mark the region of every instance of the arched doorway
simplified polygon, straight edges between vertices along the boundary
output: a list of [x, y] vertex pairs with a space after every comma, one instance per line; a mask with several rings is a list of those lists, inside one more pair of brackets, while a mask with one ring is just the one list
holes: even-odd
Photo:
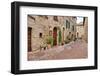
[[57, 27], [54, 27], [53, 32], [53, 44], [54, 46], [57, 45]]

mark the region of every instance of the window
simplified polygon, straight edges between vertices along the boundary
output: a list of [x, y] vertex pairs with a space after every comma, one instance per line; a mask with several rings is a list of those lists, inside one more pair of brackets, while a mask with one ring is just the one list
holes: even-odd
[[68, 28], [70, 28], [70, 22], [68, 22]]
[[39, 33], [39, 38], [42, 38], [42, 33]]
[[72, 27], [72, 31], [74, 31], [74, 24]]
[[67, 19], [66, 21], [66, 28], [70, 28], [70, 21], [69, 23]]
[[52, 36], [52, 31], [49, 31], [49, 36]]
[[55, 16], [52, 18], [56, 21], [58, 21], [58, 20], [57, 16]]

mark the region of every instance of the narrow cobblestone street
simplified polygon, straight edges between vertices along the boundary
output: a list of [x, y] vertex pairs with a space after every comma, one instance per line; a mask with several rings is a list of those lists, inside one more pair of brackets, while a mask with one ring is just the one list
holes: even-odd
[[28, 54], [28, 58], [29, 62], [31, 60], [50, 60], [65, 59], [76, 59], [87, 58], [88, 57], [88, 53], [87, 48], [88, 50], [87, 45], [87, 43], [85, 41], [79, 40], [75, 40], [77, 41], [73, 41], [68, 44], [63, 45], [59, 46], [54, 46], [54, 47], [49, 49], [43, 50], [39, 51], [41, 50], [38, 50], [34, 52], [29, 52]]

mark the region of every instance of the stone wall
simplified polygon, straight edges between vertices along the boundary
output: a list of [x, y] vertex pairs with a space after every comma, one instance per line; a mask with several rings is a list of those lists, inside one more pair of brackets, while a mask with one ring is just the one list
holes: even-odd
[[84, 30], [85, 30], [84, 34], [84, 38], [87, 43], [88, 41], [88, 17], [84, 17]]
[[77, 24], [76, 29], [77, 30], [76, 34], [77, 38], [83, 39], [84, 33], [85, 33], [83, 24]]
[[[37, 15], [39, 16], [35, 15], [29, 15], [27, 16], [28, 20], [27, 23], [28, 21], [28, 27], [31, 27], [32, 29], [32, 41], [31, 39], [32, 43], [32, 51], [36, 50], [38, 48], [44, 43], [46, 43], [46, 39], [49, 35], [50, 30], [51, 32], [51, 36], [53, 36], [53, 30], [55, 26], [57, 29], [57, 46], [59, 43], [58, 39], [59, 41], [58, 37], [59, 38], [58, 34], [59, 36], [59, 31], [61, 31], [62, 42], [65, 40], [69, 33], [70, 32], [74, 35], [76, 35], [76, 26], [75, 28], [76, 24], [76, 19], [70, 16], [57, 16], [57, 20], [54, 20], [54, 16], [41, 16]], [[70, 24], [70, 28], [66, 28], [66, 19]], [[42, 33], [42, 37], [41, 38], [39, 37], [40, 33]], [[74, 27], [74, 31], [73, 29]]]

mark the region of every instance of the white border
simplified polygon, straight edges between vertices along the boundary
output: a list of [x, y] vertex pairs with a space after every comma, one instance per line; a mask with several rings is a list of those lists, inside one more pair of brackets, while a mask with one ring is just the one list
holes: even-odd
[[[20, 70], [38, 69], [51, 68], [69, 67], [87, 66], [93, 66], [94, 64], [94, 11], [86, 10], [66, 9], [49, 8], [37, 7], [28, 7], [22, 6], [24, 7], [20, 7]], [[27, 61], [27, 14], [31, 14], [46, 15], [58, 15], [62, 16], [60, 15], [65, 16], [83, 16], [88, 17], [88, 58], [86, 59], [73, 59], [59, 60], [55, 60], [39, 61]]]

